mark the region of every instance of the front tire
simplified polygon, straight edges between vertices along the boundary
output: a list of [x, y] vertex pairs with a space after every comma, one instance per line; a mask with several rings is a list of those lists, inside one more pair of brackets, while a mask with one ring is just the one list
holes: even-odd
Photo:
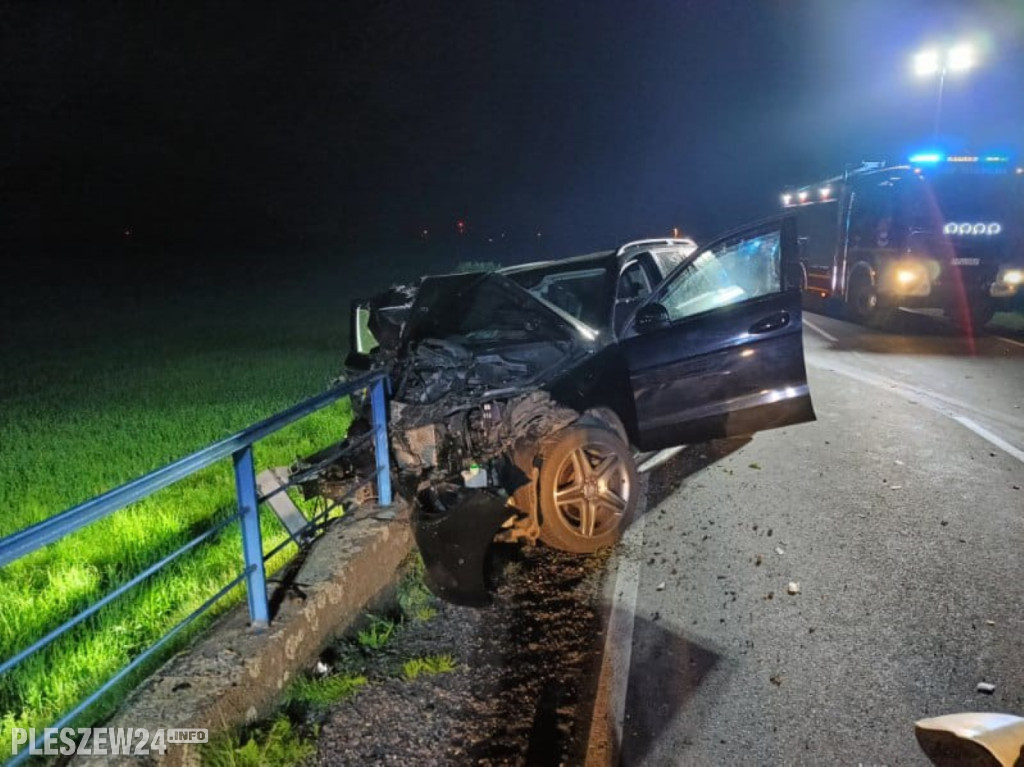
[[545, 451], [539, 479], [541, 523], [539, 538], [548, 546], [571, 553], [590, 553], [615, 544], [634, 516], [640, 491], [635, 462], [629, 448], [617, 434], [606, 428], [576, 424], [566, 428], [558, 434], [552, 447]]
[[892, 318], [894, 310], [885, 304], [868, 276], [862, 272], [855, 277], [850, 287], [847, 298], [847, 312], [853, 320], [870, 327], [881, 329], [888, 325]]

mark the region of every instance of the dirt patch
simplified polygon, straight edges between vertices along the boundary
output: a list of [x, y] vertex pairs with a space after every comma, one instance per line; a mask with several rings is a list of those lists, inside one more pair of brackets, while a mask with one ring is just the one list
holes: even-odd
[[[440, 605], [438, 614], [429, 621], [407, 625], [384, 652], [376, 653], [363, 668], [371, 683], [353, 697], [333, 707], [321, 730], [316, 761], [322, 765], [412, 764], [553, 765], [578, 762], [584, 747], [601, 630], [598, 603], [606, 556], [576, 557], [541, 548], [517, 551], [493, 605], [486, 610]], [[400, 675], [403, 661], [440, 653], [454, 657], [455, 671], [408, 680]]]

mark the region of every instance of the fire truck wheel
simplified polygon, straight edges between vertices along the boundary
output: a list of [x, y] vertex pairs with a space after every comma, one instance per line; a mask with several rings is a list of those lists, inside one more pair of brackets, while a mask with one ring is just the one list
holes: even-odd
[[894, 311], [892, 307], [887, 306], [877, 292], [869, 277], [865, 274], [861, 273], [855, 276], [849, 290], [847, 301], [847, 309], [852, 319], [860, 323], [876, 328], [884, 328], [890, 321]]

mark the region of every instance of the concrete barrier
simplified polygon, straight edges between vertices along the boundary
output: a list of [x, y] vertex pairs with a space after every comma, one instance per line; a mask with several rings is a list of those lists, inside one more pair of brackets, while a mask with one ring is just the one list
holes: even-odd
[[[296, 574], [271, 594], [272, 623], [263, 633], [255, 633], [248, 627], [248, 615], [244, 601], [223, 616], [186, 651], [171, 659], [133, 692], [122, 709], [104, 726], [145, 728], [152, 732], [159, 728], [208, 728], [212, 735], [270, 714], [288, 682], [309, 668], [323, 647], [353, 624], [376, 597], [395, 585], [400, 565], [414, 547], [408, 509], [398, 501], [381, 517], [394, 512], [394, 519], [376, 519], [384, 509], [363, 507], [353, 519], [334, 524], [312, 547]], [[203, 745], [168, 745], [165, 754], [148, 756], [148, 762], [166, 765], [198, 765]], [[144, 764], [135, 756], [81, 756], [74, 761], [78, 764]]]

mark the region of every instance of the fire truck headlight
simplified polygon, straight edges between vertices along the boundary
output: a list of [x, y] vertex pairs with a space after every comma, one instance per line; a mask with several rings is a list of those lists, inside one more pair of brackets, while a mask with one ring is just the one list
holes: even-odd
[[910, 285], [919, 279], [919, 273], [917, 270], [908, 268], [901, 268], [896, 271], [896, 280], [900, 285], [905, 287]]
[[1024, 269], [1010, 269], [1004, 271], [1001, 277], [1002, 282], [1008, 285], [1019, 286], [1024, 282]]

